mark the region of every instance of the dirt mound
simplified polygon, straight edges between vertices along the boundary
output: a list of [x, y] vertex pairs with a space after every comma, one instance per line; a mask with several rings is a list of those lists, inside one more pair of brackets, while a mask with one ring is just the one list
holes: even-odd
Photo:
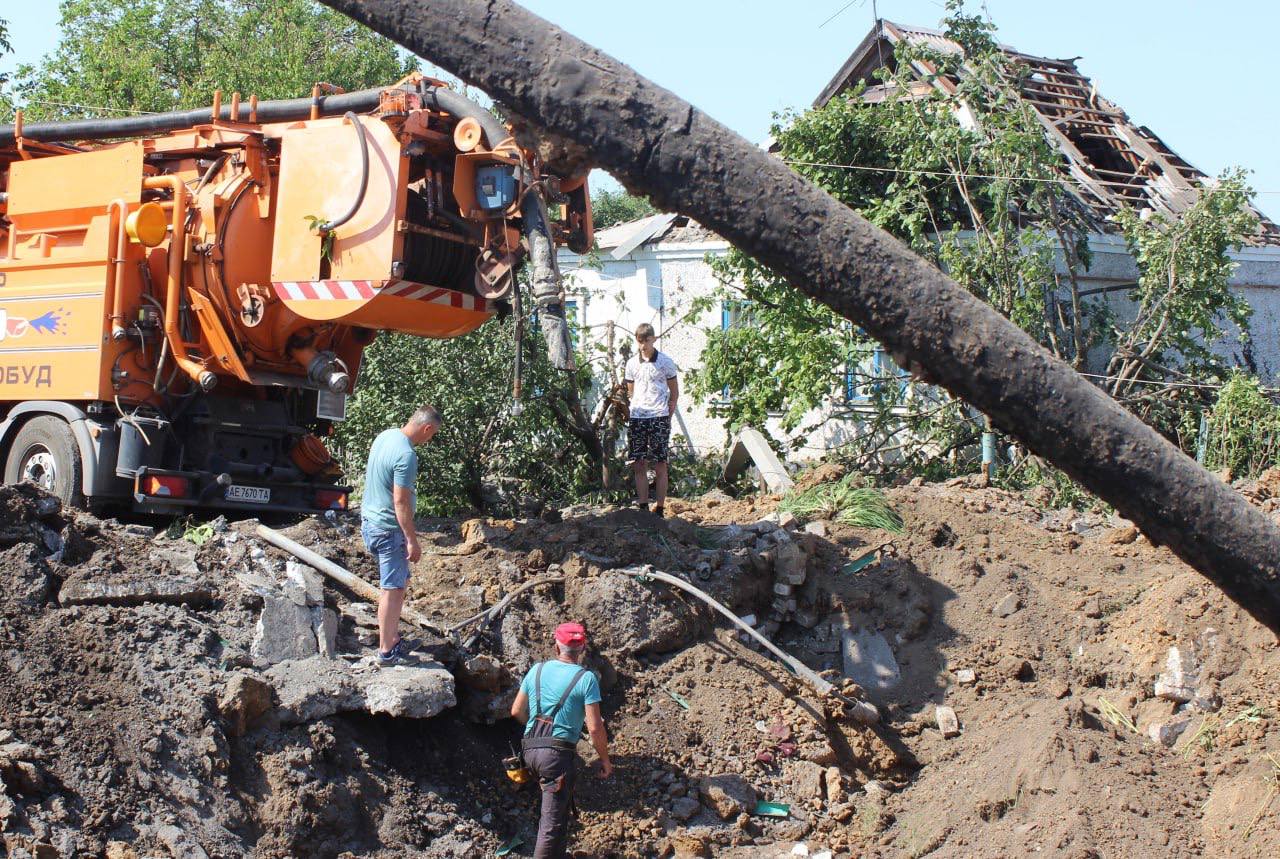
[[[575, 843], [584, 856], [789, 856], [793, 844], [857, 855], [1274, 855], [1280, 848], [1279, 652], [1276, 639], [1165, 550], [1151, 547], [1126, 521], [1038, 508], [1020, 495], [961, 484], [892, 490], [907, 530], [898, 536], [828, 522], [779, 524], [771, 499], [672, 501], [667, 521], [632, 510], [579, 506], [536, 520], [420, 520], [424, 554], [411, 579], [410, 605], [452, 635], [422, 630], [426, 663], [411, 670], [379, 671], [368, 664], [377, 613], [256, 537], [255, 522], [219, 523], [203, 545], [67, 510], [30, 488], [0, 488], [0, 827], [10, 856], [486, 856], [516, 835], [532, 844], [537, 792], [514, 788], [499, 764], [519, 730], [505, 716], [522, 673], [546, 655], [552, 627], [567, 616], [587, 622], [615, 749], [616, 777], [583, 783]], [[646, 577], [654, 569], [685, 577], [857, 698], [874, 700], [882, 718], [869, 726], [839, 697], [821, 698], [696, 599]], [[285, 533], [371, 582], [377, 576], [350, 516], [302, 521]], [[1275, 500], [1266, 481], [1244, 489], [1264, 507]], [[757, 814], [757, 800], [790, 806], [782, 818]], [[500, 616], [477, 616], [528, 584]]]

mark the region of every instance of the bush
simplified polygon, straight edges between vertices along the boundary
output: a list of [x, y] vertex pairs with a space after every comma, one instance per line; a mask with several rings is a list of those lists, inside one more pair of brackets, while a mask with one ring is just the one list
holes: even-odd
[[1234, 477], [1252, 477], [1280, 463], [1280, 408], [1266, 395], [1256, 377], [1237, 371], [1232, 374], [1220, 392], [1207, 420], [1203, 459], [1205, 466], [1213, 470], [1228, 469]]

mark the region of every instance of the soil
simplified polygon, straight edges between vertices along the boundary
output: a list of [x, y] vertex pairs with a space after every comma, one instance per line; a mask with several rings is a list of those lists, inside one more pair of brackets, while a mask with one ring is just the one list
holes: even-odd
[[[303, 719], [287, 715], [272, 679], [313, 664], [272, 657], [261, 642], [268, 605], [289, 587], [285, 554], [257, 538], [254, 521], [222, 522], [198, 549], [184, 538], [68, 510], [28, 487], [0, 489], [0, 829], [10, 857], [486, 857], [517, 835], [526, 843], [511, 855], [529, 855], [536, 825], [536, 791], [509, 782], [500, 763], [519, 731], [505, 715], [521, 675], [546, 653], [552, 627], [568, 617], [587, 623], [615, 754], [616, 775], [599, 781], [585, 742], [573, 844], [579, 856], [980, 856], [1280, 856], [1280, 650], [1276, 637], [1183, 563], [1115, 517], [1040, 509], [1035, 498], [958, 481], [890, 490], [906, 529], [899, 534], [778, 517], [775, 497], [670, 500], [665, 521], [631, 509], [576, 507], [531, 520], [420, 520], [424, 554], [410, 582], [410, 605], [443, 629], [472, 617], [524, 583], [551, 579], [517, 597], [500, 619], [468, 624], [451, 637], [423, 631], [424, 650], [456, 675], [457, 704], [427, 719], [350, 709]], [[835, 683], [841, 694], [823, 697], [699, 601], [640, 575], [649, 568], [679, 575], [771, 633], [772, 640]], [[370, 582], [376, 579], [353, 514], [295, 523], [282, 531]], [[842, 634], [880, 632], [893, 651], [902, 678], [892, 689], [861, 688], [843, 676]], [[335, 665], [354, 664], [372, 652], [369, 609], [327, 580], [316, 617], [336, 616]], [[1273, 516], [1280, 474], [1237, 488]], [[775, 591], [787, 556], [802, 558], [792, 605]], [[943, 737], [937, 707], [955, 710], [959, 734]], [[756, 815], [756, 800], [788, 804], [785, 818]], [[878, 723], [855, 718], [861, 699], [877, 705]]]

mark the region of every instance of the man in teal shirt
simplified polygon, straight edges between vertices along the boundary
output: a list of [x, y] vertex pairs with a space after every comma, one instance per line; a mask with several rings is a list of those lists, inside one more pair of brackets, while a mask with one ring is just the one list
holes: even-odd
[[428, 443], [443, 422], [439, 412], [431, 405], [424, 405], [415, 412], [402, 428], [385, 430], [375, 440], [369, 452], [361, 506], [363, 539], [366, 547], [378, 560], [380, 576], [378, 663], [384, 666], [412, 660], [410, 653], [414, 645], [402, 639], [399, 632], [399, 623], [405, 597], [410, 564], [417, 561], [421, 554], [414, 523], [417, 457], [413, 446]]
[[599, 777], [607, 778], [612, 772], [607, 733], [601, 713], [601, 695], [596, 675], [582, 667], [587, 643], [584, 627], [578, 623], [563, 623], [555, 629], [557, 659], [534, 665], [525, 676], [511, 710], [512, 717], [526, 725], [522, 745], [524, 763], [538, 779], [541, 787], [541, 811], [534, 859], [560, 859], [566, 855], [569, 814], [576, 775], [576, 743], [585, 723], [601, 764]]

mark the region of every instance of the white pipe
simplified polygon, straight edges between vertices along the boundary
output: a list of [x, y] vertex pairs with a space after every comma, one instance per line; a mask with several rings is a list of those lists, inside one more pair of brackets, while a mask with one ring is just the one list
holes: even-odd
[[[365, 599], [376, 603], [380, 596], [380, 590], [336, 564], [277, 531], [260, 524], [257, 529], [257, 534], [268, 542], [298, 558], [338, 582]], [[438, 635], [444, 635], [426, 616], [406, 606], [402, 611], [402, 618], [411, 622]]]

